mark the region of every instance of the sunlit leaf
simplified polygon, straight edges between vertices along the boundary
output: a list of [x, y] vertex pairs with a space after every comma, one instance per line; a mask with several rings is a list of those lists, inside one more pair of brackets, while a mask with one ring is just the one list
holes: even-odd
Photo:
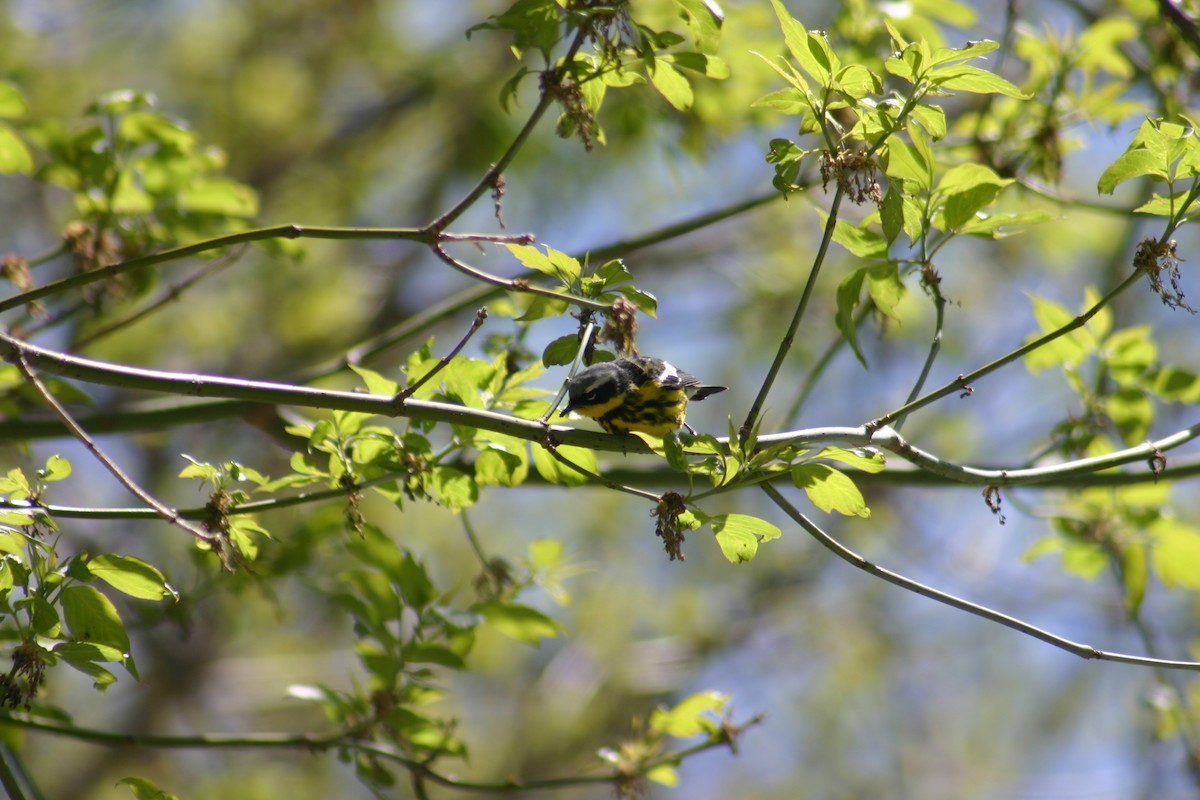
[[155, 567], [135, 557], [106, 554], [90, 559], [86, 564], [88, 572], [104, 581], [114, 588], [130, 596], [150, 600], [160, 600], [168, 595], [177, 596], [175, 592], [169, 587], [162, 573]]
[[562, 633], [562, 627], [558, 622], [539, 611], [524, 605], [496, 601], [477, 604], [472, 607], [473, 611], [482, 615], [488, 624], [511, 638], [528, 644], [537, 645], [543, 639], [556, 637]]

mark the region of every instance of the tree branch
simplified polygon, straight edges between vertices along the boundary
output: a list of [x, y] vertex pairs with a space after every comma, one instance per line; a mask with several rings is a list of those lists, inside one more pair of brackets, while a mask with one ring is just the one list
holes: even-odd
[[880, 427], [890, 424], [948, 395], [962, 392], [977, 380], [1069, 333], [1083, 326], [1096, 314], [1137, 281], [1143, 274], [1139, 271], [1135, 271], [1090, 308], [1059, 329], [1050, 332], [969, 373], [958, 376], [955, 380], [872, 421], [869, 426]]
[[27, 379], [73, 434], [104, 467], [130, 492], [154, 511], [159, 517], [190, 534], [198, 540], [209, 545], [221, 556], [223, 563], [229, 566], [225, 545], [218, 537], [184, 520], [175, 512], [163, 504], [141, 487], [114, 462], [103, 453], [95, 442], [74, 420], [66, 409], [57, 400], [29, 365], [22, 353], [16, 360], [16, 364]]
[[738, 433], [739, 439], [744, 443], [748, 438], [751, 431], [758, 422], [763, 406], [786, 357], [790, 351], [794, 339], [815, 287], [818, 275], [825, 258], [835, 230], [838, 213], [845, 191], [839, 181], [832, 200], [822, 239], [800, 299], [778, 348], [775, 357]]
[[761, 488], [781, 509], [824, 547], [854, 567], [906, 590], [1020, 632], [1084, 659], [1108, 661], [1157, 668], [1200, 672], [1200, 662], [1168, 660], [1103, 651], [1089, 645], [1078, 643], [1056, 635], [1016, 618], [936, 589], [876, 565], [843, 545], [812, 522], [800, 512], [771, 484], [762, 484]]

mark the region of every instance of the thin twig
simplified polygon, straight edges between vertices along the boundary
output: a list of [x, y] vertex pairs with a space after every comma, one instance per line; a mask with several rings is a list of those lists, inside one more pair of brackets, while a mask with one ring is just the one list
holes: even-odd
[[568, 391], [570, 382], [576, 375], [579, 367], [591, 341], [595, 328], [595, 323], [590, 318], [580, 337], [579, 346], [570, 368], [557, 394], [539, 421], [548, 423], [553, 414], [558, 408], [562, 400]]
[[455, 347], [432, 368], [409, 387], [397, 393], [394, 399], [401, 403], [411, 396], [434, 376], [448, 365], [479, 329], [488, 316], [487, 307], [481, 307], [477, 312], [471, 326]]
[[955, 380], [872, 421], [870, 427], [882, 427], [944, 397], [970, 389], [973, 382], [1073, 331], [1083, 326], [1096, 314], [1137, 281], [1143, 273], [1135, 270], [1126, 279], [1087, 310], [1063, 326], [1040, 337], [969, 373], [958, 376]]
[[1015, 630], [1082, 658], [1158, 668], [1200, 672], [1200, 662], [1167, 660], [1105, 651], [1061, 637], [1016, 618], [936, 589], [876, 565], [843, 545], [802, 514], [774, 486], [765, 483], [759, 486], [781, 509], [824, 547], [854, 567], [906, 590]]
[[[1169, 690], [1175, 702], [1182, 711], [1184, 719], [1179, 720], [1175, 727], [1177, 735], [1185, 753], [1189, 769], [1195, 779], [1200, 780], [1200, 749], [1197, 745], [1196, 730], [1196, 714], [1181, 676], [1158, 667], [1153, 669], [1157, 680]], [[1142, 642], [1145, 653], [1157, 658], [1158, 649], [1149, 625], [1136, 607], [1130, 610], [1130, 621]], [[1105, 548], [1118, 588], [1124, 592], [1126, 587], [1126, 576], [1122, 555], [1115, 546], [1110, 545]]]
[[282, 238], [290, 239], [303, 238], [340, 240], [353, 239], [409, 240], [433, 244], [437, 238], [428, 231], [410, 228], [364, 228], [318, 227], [287, 224], [233, 233], [131, 259], [115, 264], [76, 274], [0, 301], [0, 312], [11, 310], [43, 297], [114, 277], [124, 273], [242, 243]]
[[535, 241], [534, 235], [529, 233], [517, 234], [465, 233], [461, 234], [442, 232], [437, 237], [439, 242], [447, 241], [468, 242], [483, 242], [528, 245]]
[[[834, 358], [847, 344], [847, 340], [844, 336], [836, 335], [822, 355], [806, 374], [801, 388], [784, 417], [785, 425], [794, 425], [804, 404], [816, 388], [819, 381]], [[868, 317], [875, 308], [874, 301], [868, 301], [858, 310], [857, 315], [853, 321], [853, 327], [857, 329]]]
[[[411, 771], [418, 771], [430, 782], [452, 789], [485, 793], [510, 794], [518, 790], [529, 791], [612, 783], [620, 778], [613, 775], [586, 775], [536, 780], [509, 779], [501, 782], [468, 781], [437, 772], [395, 747], [384, 743], [356, 738], [362, 726], [341, 729], [323, 734], [292, 734], [270, 733], [246, 734], [203, 734], [192, 736], [168, 736], [119, 733], [82, 727], [10, 711], [0, 715], [0, 721], [26, 729], [106, 746], [138, 746], [163, 749], [212, 749], [217, 748], [323, 750], [335, 746], [354, 750], [392, 761]], [[639, 775], [664, 765], [677, 766], [680, 762], [706, 751], [729, 746], [745, 731], [760, 724], [764, 718], [761, 713], [738, 725], [729, 724], [703, 742], [648, 758], [639, 764]]]
[[885, 427], [871, 435], [871, 444], [894, 453], [925, 471], [969, 485], [1002, 487], [1036, 485], [1048, 480], [1085, 475], [1139, 461], [1147, 464], [1147, 473], [1158, 479], [1162, 474], [1156, 475], [1149, 463], [1166, 452], [1200, 437], [1200, 422], [1167, 436], [1132, 447], [1106, 454], [1047, 466], [1018, 469], [989, 469], [964, 466], [943, 460], [910, 444], [893, 429]]
[[[517, 155], [541, 119], [557, 99], [558, 80], [545, 80], [541, 97], [522, 128], [499, 159], [488, 169], [474, 187], [456, 204], [426, 226], [425, 231], [439, 234], [455, 221], [485, 193], [494, 188], [499, 177]], [[561, 62], [561, 66], [555, 70], [560, 77], [574, 60], [574, 56], [587, 39], [589, 27], [580, 27]]]
[[73, 348], [83, 349], [101, 339], [136, 323], [170, 304], [178, 301], [183, 293], [202, 280], [213, 276], [234, 264], [244, 252], [244, 248], [235, 253], [206, 264], [194, 273], [183, 280], [171, 286], [157, 298], [131, 314], [96, 330], [74, 343]]
[[[595, 482], [614, 490], [622, 492], [657, 503], [661, 502], [661, 497], [654, 493], [623, 485], [592, 472], [568, 459], [559, 452], [557, 445], [548, 434], [539, 444], [555, 459], [569, 468]], [[630, 435], [621, 438], [638, 438]]]
[[9, 800], [26, 800], [26, 796], [15, 773], [11, 768], [8, 757], [13, 753], [7, 744], [0, 746], [0, 785], [6, 792]]
[[[198, 374], [176, 373], [118, 365], [70, 355], [23, 342], [0, 330], [0, 357], [12, 360], [22, 356], [30, 364], [44, 371], [91, 383], [195, 397], [219, 397], [268, 405], [285, 405], [333, 410], [356, 411], [387, 417], [401, 416], [417, 420], [467, 425], [538, 442], [548, 433], [545, 424], [496, 412], [447, 403], [409, 398], [401, 404], [395, 403], [395, 395], [377, 395], [360, 392], [332, 390]], [[642, 440], [554, 425], [550, 430], [560, 442], [591, 449], [644, 454], [654, 452]]]
[[[946, 301], [940, 290], [940, 277], [933, 272], [933, 268], [929, 266], [929, 276], [925, 282], [928, 291], [932, 296], [935, 309], [935, 317], [934, 332], [926, 358], [916, 381], [905, 402], [910, 403], [917, 399], [924, 387], [935, 361], [940, 353], [942, 343]], [[907, 417], [899, 416], [893, 426], [898, 431], [902, 427]]]
[[226, 560], [222, 544], [217, 537], [185, 520], [175, 511], [162, 504], [148, 492], [142, 488], [113, 461], [103, 453], [93, 439], [75, 421], [67, 410], [53, 395], [26, 361], [24, 354], [20, 354], [16, 360], [17, 366], [43, 399], [54, 411], [72, 433], [110, 473], [138, 499], [156, 512], [162, 519], [190, 534], [198, 540], [209, 545]]
[[823, 236], [806, 284], [789, 325], [781, 341], [774, 359], [738, 433], [739, 439], [743, 443], [748, 440], [751, 431], [757, 423], [763, 406], [789, 352], [808, 304], [815, 288], [817, 278], [831, 243], [844, 190], [839, 182], [832, 200]]
[[523, 279], [506, 279], [475, 268], [453, 257], [438, 244], [433, 244], [431, 248], [437, 257], [455, 269], [471, 278], [507, 291], [530, 294], [572, 304], [579, 307], [597, 311], [606, 311], [610, 309], [609, 304], [534, 285]]

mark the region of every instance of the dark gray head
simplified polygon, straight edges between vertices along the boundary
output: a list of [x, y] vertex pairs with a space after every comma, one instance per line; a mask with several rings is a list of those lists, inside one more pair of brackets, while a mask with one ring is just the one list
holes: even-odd
[[623, 394], [629, 389], [633, 382], [627, 370], [621, 366], [621, 361], [595, 364], [580, 371], [568, 384], [568, 404], [561, 414], [606, 403], [619, 394]]

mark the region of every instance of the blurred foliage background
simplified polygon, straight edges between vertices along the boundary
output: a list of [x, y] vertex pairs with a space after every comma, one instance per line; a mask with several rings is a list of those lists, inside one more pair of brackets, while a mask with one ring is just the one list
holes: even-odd
[[[761, 514], [786, 530], [751, 562], [734, 568], [702, 534], [688, 540], [685, 563], [667, 562], [644, 503], [606, 490], [541, 487], [489, 492], [465, 514], [367, 497], [362, 513], [425, 561], [438, 587], [467, 595], [480, 568], [463, 517], [491, 555], [517, 561], [537, 539], [564, 543], [569, 604], [535, 591], [528, 601], [560, 621], [566, 634], [530, 647], [482, 630], [466, 671], [447, 674], [439, 713], [456, 716], [470, 755], [459, 771], [481, 781], [599, 771], [595, 751], [630, 735], [631, 719], [708, 688], [731, 695], [736, 717], [767, 716], [741, 738], [738, 756], [717, 749], [685, 763], [678, 788], [647, 787], [650, 798], [1179, 798], [1196, 796], [1177, 738], [1163, 737], [1161, 676], [1133, 667], [1087, 662], [878, 582], [832, 559], [753, 492], [718, 498], [709, 510]], [[507, 35], [466, 29], [506, 9], [507, 2], [124, 0], [5, 0], [0, 18], [0, 73], [28, 99], [28, 130], [58, 119], [77, 125], [94, 99], [123, 88], [156, 95], [159, 109], [220, 150], [224, 172], [258, 192], [257, 225], [410, 226], [425, 224], [458, 200], [510, 143], [536, 101], [536, 78], [525, 79], [506, 114], [497, 98], [516, 68]], [[309, 731], [328, 725], [318, 707], [287, 696], [290, 684], [353, 685], [355, 633], [326, 595], [351, 565], [339, 507], [297, 507], [268, 515], [261, 576], [201, 570], [183, 538], [162, 523], [62, 523], [73, 548], [132, 553], [162, 568], [183, 597], [174, 608], [123, 606], [142, 675], [96, 695], [87, 677], [58, 669], [45, 696], [85, 726], [138, 733]], [[721, 51], [732, 77], [695, 83], [695, 107], [682, 114], [649, 89], [611, 93], [600, 117], [607, 143], [588, 152], [545, 120], [505, 174], [504, 223], [560, 250], [580, 254], [772, 192], [768, 140], [794, 134], [794, 121], [750, 105], [779, 80], [752, 52], [783, 53], [778, 24], [768, 2], [726, 0]], [[473, 286], [409, 241], [303, 241], [288, 247], [248, 249], [142, 323], [78, 347], [122, 312], [119, 298], [95, 305], [47, 330], [40, 341], [103, 361], [273, 381], [304, 373]], [[635, 249], [618, 247], [639, 286], [659, 297], [659, 318], [642, 320], [639, 348], [732, 389], [691, 411], [693, 426], [720, 434], [750, 404], [812, 261], [827, 197], [815, 184], [807, 195], [775, 200], [689, 235]], [[871, 520], [829, 519], [829, 529], [875, 562], [1104, 650], [1142, 651], [1117, 580], [1072, 577], [1054, 556], [1023, 562], [1021, 555], [1047, 534], [1048, 493], [1025, 489], [1008, 497], [1002, 525], [974, 488], [906, 487], [881, 481], [864, 484]], [[938, 258], [949, 307], [937, 385], [1012, 349], [1036, 330], [1031, 293], [1076, 310], [1088, 285], [1106, 289], [1125, 275], [1143, 223], [1129, 215], [1047, 203], [1061, 218], [1002, 242], [957, 241]], [[20, 749], [46, 798], [127, 797], [115, 780], [139, 774], [186, 799], [372, 797], [334, 757], [284, 750], [104, 748], [26, 732]], [[788, 413], [810, 367], [835, 340], [833, 291], [855, 258], [836, 248], [767, 414], [764, 430], [859, 424], [902, 403], [928, 346], [933, 309], [913, 283], [898, 322], [869, 320], [861, 336], [869, 371], [843, 348], [797, 416]], [[1030, 39], [1075, 37], [1109, 15], [1140, 22], [1120, 44], [1142, 56], [1177, 40], [1144, 2], [845, 3], [788, 2], [807, 28], [828, 29], [838, 46], [881, 57], [888, 43], [854, 36], [855, 21], [887, 13], [954, 47], [983, 37], [1005, 41], [1005, 75], [1020, 85], [1029, 75]], [[910, 419], [905, 436], [953, 461], [990, 465], [1023, 464], [1043, 447], [1056, 423], [1079, 412], [1060, 375], [1015, 367]], [[115, 457], [167, 504], [202, 506], [205, 487], [176, 477], [187, 461], [238, 461], [272, 476], [288, 470], [289, 451], [237, 420], [223, 420], [100, 440]], [[1094, 201], [1096, 180], [1175, 81], [1120, 76], [1122, 114], [1068, 117], [1057, 137], [1063, 195]], [[0, 252], [52, 252], [79, 211], [63, 189], [12, 174], [0, 196]], [[6, 462], [39, 466], [53, 452], [71, 458], [77, 472], [54, 499], [69, 506], [130, 506], [124, 491], [69, 438], [3, 446]], [[1139, 291], [1117, 301], [1117, 325], [1148, 322], [1173, 361], [1200, 372], [1192, 318]], [[1179, 659], [1195, 653], [1197, 599], [1151, 586], [1143, 612]], [[391, 377], [429, 335], [443, 353], [467, 330], [476, 306], [437, 318], [369, 361]], [[483, 329], [527, 364], [576, 325], [567, 317], [518, 326], [496, 316]], [[481, 201], [456, 226], [462, 230], [498, 231], [490, 201]], [[1190, 408], [1163, 406], [1149, 437], [1187, 425]], [[490, 247], [470, 258], [493, 273], [514, 274], [511, 255]], [[672, 24], [672, 2], [635, 2], [646, 24]], [[543, 792], [544, 797], [612, 797], [603, 785]], [[1171, 494], [1182, 517], [1200, 511], [1185, 482]], [[946, 98], [947, 111], [967, 116], [982, 101], [975, 95]], [[195, 267], [179, 262], [157, 273], [161, 291]], [[1115, 76], [1100, 67], [1075, 87], [1082, 93]], [[1179, 72], [1195, 75], [1196, 54], [1179, 48]], [[39, 285], [67, 272], [53, 261], [38, 269]], [[555, 391], [566, 371], [550, 370], [539, 385]], [[641, 466], [636, 457], [607, 456], [610, 467]], [[121, 393], [94, 390], [100, 412]], [[1195, 233], [1180, 232], [1180, 254], [1189, 254]], [[1132, 185], [1113, 205], [1137, 205]]]

